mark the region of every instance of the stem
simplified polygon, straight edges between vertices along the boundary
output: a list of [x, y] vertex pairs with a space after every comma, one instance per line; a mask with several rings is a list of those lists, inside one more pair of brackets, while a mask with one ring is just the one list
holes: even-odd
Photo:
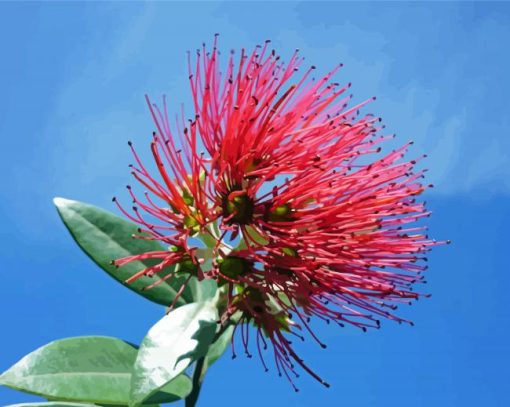
[[201, 388], [204, 370], [205, 361], [207, 356], [203, 356], [202, 358], [198, 359], [193, 373], [192, 382], [192, 392], [186, 397], [185, 402], [185, 407], [195, 407], [196, 403], [198, 399]]

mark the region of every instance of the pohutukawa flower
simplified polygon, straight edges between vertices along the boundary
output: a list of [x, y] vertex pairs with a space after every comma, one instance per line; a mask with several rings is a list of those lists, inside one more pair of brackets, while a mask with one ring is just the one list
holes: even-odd
[[[132, 214], [119, 206], [125, 215], [141, 225], [139, 238], [159, 240], [174, 249], [142, 254], [114, 261], [119, 266], [140, 258], [156, 258], [160, 264], [141, 271], [127, 281], [164, 271], [175, 265], [200, 279], [214, 279], [227, 288], [228, 302], [222, 322], [237, 314], [245, 353], [250, 356], [249, 322], [256, 326], [255, 347], [266, 368], [262, 351], [271, 343], [278, 372], [292, 382], [298, 365], [327, 386], [294, 352], [287, 337], [304, 338], [305, 331], [325, 348], [309, 326], [312, 317], [343, 326], [347, 323], [363, 329], [378, 327], [380, 318], [405, 321], [393, 313], [397, 306], [419, 297], [412, 286], [423, 281], [425, 254], [435, 245], [442, 243], [428, 238], [424, 224], [412, 224], [431, 214], [417, 198], [427, 187], [421, 184], [425, 170], [413, 170], [418, 160], [402, 160], [411, 143], [384, 154], [380, 146], [393, 137], [382, 134], [381, 119], [370, 114], [360, 116], [360, 109], [374, 98], [348, 108], [350, 84], [342, 86], [331, 80], [341, 65], [317, 80], [311, 77], [314, 67], [309, 67], [301, 76], [296, 73], [303, 63], [296, 50], [286, 66], [269, 46], [269, 41], [249, 54], [242, 49], [239, 58], [232, 50], [222, 75], [216, 38], [212, 49], [197, 51], [196, 65], [189, 59], [189, 76], [195, 111], [192, 120], [178, 119], [174, 133], [170, 128], [165, 98], [161, 109], [147, 101], [156, 126], [151, 147], [159, 179], [146, 169], [134, 150], [133, 176], [147, 189], [143, 202], [128, 188], [135, 204]], [[198, 255], [197, 238], [202, 239], [209, 249], [207, 259]]]

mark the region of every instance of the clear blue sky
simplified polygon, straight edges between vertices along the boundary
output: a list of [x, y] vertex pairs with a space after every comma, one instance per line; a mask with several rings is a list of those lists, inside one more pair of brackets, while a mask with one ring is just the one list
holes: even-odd
[[[324, 71], [341, 61], [346, 66], [337, 76], [338, 82], [352, 82], [357, 101], [376, 95], [379, 99], [366, 110], [383, 116], [390, 132], [397, 132], [400, 142], [415, 139], [414, 154], [428, 153], [429, 180], [437, 185], [426, 197], [433, 212], [431, 234], [440, 239], [452, 239], [453, 245], [438, 249], [431, 255], [427, 289], [433, 296], [401, 311], [416, 322], [415, 328], [385, 323], [381, 330], [363, 334], [354, 329], [318, 329], [329, 348], [323, 351], [310, 342], [300, 349], [309, 364], [333, 385], [328, 391], [305, 376], [299, 382], [302, 391], [297, 395], [274, 372], [265, 374], [257, 360], [223, 358], [209, 373], [202, 395], [202, 406], [394, 406], [506, 406], [510, 373], [508, 243], [510, 196], [509, 76], [510, 4], [472, 3], [246, 3], [0, 3], [0, 167], [2, 178], [0, 209], [0, 252], [1, 258], [0, 313], [1, 335], [0, 370], [4, 370], [26, 353], [56, 338], [89, 334], [112, 335], [137, 343], [163, 311], [110, 280], [79, 251], [59, 220], [50, 200], [56, 195], [81, 200], [114, 210], [110, 197], [121, 194], [129, 180], [127, 139], [148, 145], [152, 125], [142, 97], [147, 92], [155, 97], [166, 92], [175, 111], [188, 100], [185, 53], [212, 39], [214, 32], [221, 33], [221, 49], [251, 47], [269, 38], [284, 55], [299, 47], [309, 63]], [[0, 405], [36, 399], [7, 389], [0, 389]]]

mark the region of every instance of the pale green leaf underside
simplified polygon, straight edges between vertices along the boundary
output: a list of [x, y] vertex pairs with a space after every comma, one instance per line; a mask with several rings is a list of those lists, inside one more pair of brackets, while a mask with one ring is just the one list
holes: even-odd
[[76, 403], [66, 402], [37, 402], [33, 403], [24, 403], [5, 406], [8, 407], [97, 407], [97, 405], [93, 404]]
[[[128, 405], [132, 368], [137, 355], [137, 348], [121, 340], [109, 337], [77, 337], [64, 339], [52, 342], [27, 355], [0, 376], [0, 384], [21, 391], [42, 396], [50, 400], [84, 402], [111, 405]], [[163, 389], [164, 393], [158, 393], [158, 402], [173, 401], [186, 396], [191, 390], [191, 383], [188, 377], [182, 375]]]
[[187, 304], [171, 312], [160, 320], [149, 330], [140, 347], [133, 371], [131, 393], [131, 405], [137, 405], [146, 400], [152, 400], [151, 396], [185, 370], [192, 362], [205, 355], [209, 346], [215, 335], [218, 316], [216, 307], [213, 302]]

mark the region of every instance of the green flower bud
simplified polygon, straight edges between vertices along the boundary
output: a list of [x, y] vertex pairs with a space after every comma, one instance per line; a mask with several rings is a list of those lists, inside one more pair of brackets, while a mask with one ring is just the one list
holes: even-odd
[[183, 259], [182, 261], [178, 263], [175, 269], [175, 274], [182, 273], [186, 273], [194, 275], [196, 275], [196, 274], [198, 270], [198, 265], [194, 263], [190, 257]]
[[243, 258], [233, 256], [229, 256], [219, 262], [219, 269], [221, 273], [231, 279], [235, 280], [239, 276], [248, 272], [251, 270], [251, 263], [247, 260]]
[[278, 222], [291, 221], [292, 219], [292, 207], [288, 204], [282, 204], [284, 205], [280, 205], [273, 209], [268, 213], [268, 220]]
[[254, 208], [254, 203], [252, 199], [245, 192], [244, 194], [236, 196], [232, 198], [226, 197], [223, 202], [223, 211], [225, 217], [231, 217], [230, 223], [247, 224], [251, 222], [253, 216]]

